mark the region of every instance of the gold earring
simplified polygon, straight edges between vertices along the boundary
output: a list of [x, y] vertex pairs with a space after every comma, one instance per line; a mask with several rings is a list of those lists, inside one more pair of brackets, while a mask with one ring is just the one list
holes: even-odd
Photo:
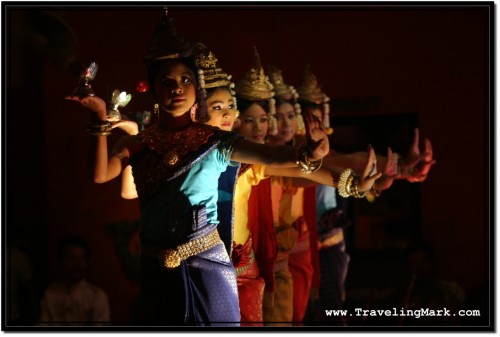
[[196, 115], [197, 109], [197, 104], [195, 104], [191, 107], [190, 112], [190, 116], [192, 121], [195, 122], [197, 121]]
[[159, 105], [160, 104], [156, 103], [154, 105], [154, 114], [157, 115], [159, 114]]

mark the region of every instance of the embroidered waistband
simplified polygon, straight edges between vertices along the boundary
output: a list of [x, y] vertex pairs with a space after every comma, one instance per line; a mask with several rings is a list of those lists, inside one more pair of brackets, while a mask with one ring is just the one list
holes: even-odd
[[249, 263], [243, 266], [235, 268], [236, 274], [238, 276], [239, 276], [248, 270], [252, 265], [255, 261], [255, 257], [254, 253], [253, 248], [250, 248], [250, 259]]
[[203, 236], [194, 239], [186, 243], [180, 245], [173, 249], [162, 249], [149, 245], [141, 243], [141, 254], [150, 257], [159, 259], [161, 265], [169, 269], [178, 267], [182, 261], [192, 256], [196, 255], [212, 248], [222, 242], [216, 229], [211, 232]]

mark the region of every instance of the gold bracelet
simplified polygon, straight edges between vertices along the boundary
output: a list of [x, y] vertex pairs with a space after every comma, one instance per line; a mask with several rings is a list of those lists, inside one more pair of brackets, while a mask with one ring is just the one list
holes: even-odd
[[107, 136], [111, 134], [111, 132], [109, 131], [96, 131], [88, 130], [89, 134], [95, 136]]
[[351, 197], [353, 194], [353, 182], [355, 177], [355, 173], [353, 171], [352, 173], [349, 178], [348, 178], [346, 187], [347, 191], [347, 192]]
[[359, 192], [358, 189], [359, 178], [356, 177], [353, 182], [353, 191], [352, 196], [354, 196], [356, 198], [364, 198], [366, 194], [366, 192]]
[[350, 184], [352, 183], [353, 175], [354, 177], [354, 172], [350, 169], [345, 169], [341, 174], [339, 178], [339, 180], [337, 184], [337, 188], [340, 196], [347, 198], [351, 196], [350, 189]]
[[341, 174], [337, 186], [338, 191], [340, 196], [346, 198], [352, 196], [356, 198], [363, 198], [366, 196], [366, 192], [359, 192], [358, 188], [359, 178], [354, 172], [354, 171], [350, 169], [345, 169]]
[[88, 122], [87, 125], [87, 131], [88, 131], [90, 135], [95, 135], [106, 136], [110, 134], [111, 134], [111, 124], [110, 122], [106, 122], [98, 124], [92, 122]]
[[302, 144], [298, 149], [296, 163], [299, 167], [302, 172], [308, 174], [315, 172], [320, 169], [320, 168], [322, 164], [322, 159], [320, 159], [316, 161], [309, 161], [307, 158], [307, 146], [306, 144]]

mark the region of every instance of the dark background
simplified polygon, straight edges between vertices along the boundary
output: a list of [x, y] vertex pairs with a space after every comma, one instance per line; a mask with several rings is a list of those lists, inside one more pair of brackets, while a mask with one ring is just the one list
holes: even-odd
[[[293, 3], [283, 6], [214, 5], [202, 4], [169, 5], [169, 12], [181, 34], [191, 40], [204, 42], [215, 54], [224, 68], [237, 80], [252, 66], [252, 47], [257, 46], [263, 64], [271, 63], [281, 67], [286, 83], [297, 86], [306, 63], [310, 63], [323, 89], [332, 99], [332, 125], [340, 131], [332, 136], [332, 145], [353, 142], [361, 143], [372, 142], [377, 152], [384, 154], [387, 141], [403, 154], [411, 138], [411, 127], [416, 124], [421, 129], [421, 138], [430, 137], [437, 162], [427, 180], [419, 185], [396, 181], [394, 188], [414, 203], [402, 218], [414, 215], [410, 222], [401, 224], [406, 239], [419, 237], [431, 243], [437, 251], [437, 264], [439, 277], [457, 281], [467, 293], [492, 281], [490, 253], [492, 249], [490, 195], [493, 186], [491, 174], [492, 102], [490, 98], [493, 12], [492, 3], [474, 3], [471, 7], [458, 3], [444, 6], [325, 4], [315, 6]], [[108, 228], [110, 224], [136, 220], [139, 216], [138, 202], [119, 198], [120, 179], [100, 185], [92, 182], [88, 155], [90, 138], [84, 128], [90, 114], [78, 104], [64, 100], [64, 96], [72, 91], [77, 82], [68, 69], [69, 62], [98, 63], [99, 69], [92, 86], [99, 96], [115, 88], [132, 93], [133, 97], [122, 113], [152, 109], [149, 95], [135, 92], [136, 82], [147, 78], [142, 60], [151, 34], [161, 15], [161, 7], [74, 5], [67, 3], [56, 7], [3, 5], [5, 64], [3, 115], [4, 173], [4, 243], [19, 241], [33, 263], [38, 294], [56, 274], [55, 242], [63, 236], [81, 233], [92, 245], [90, 279], [109, 293], [113, 322], [127, 322], [137, 286], [115, 252], [115, 241]], [[395, 271], [404, 271], [403, 261], [391, 253], [395, 247], [382, 244], [376, 233], [392, 218], [390, 202], [384, 201], [382, 220], [370, 221], [370, 205], [354, 205], [365, 221], [349, 229], [352, 260], [348, 289], [360, 301], [380, 287], [392, 285]], [[362, 142], [343, 128], [350, 125], [359, 126], [362, 121], [368, 121], [368, 137]], [[121, 135], [116, 131], [109, 139], [113, 144]], [[136, 248], [136, 238], [129, 243], [132, 253]], [[403, 134], [388, 132], [394, 127]]]

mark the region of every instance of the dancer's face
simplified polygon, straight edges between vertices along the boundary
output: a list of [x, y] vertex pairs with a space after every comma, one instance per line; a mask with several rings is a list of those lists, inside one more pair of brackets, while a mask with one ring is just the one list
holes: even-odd
[[281, 143], [286, 143], [292, 140], [296, 132], [297, 128], [297, 120], [293, 106], [289, 103], [286, 102], [281, 104], [277, 107], [275, 116], [277, 123], [277, 127], [278, 131], [277, 135], [273, 136], [276, 142]]
[[176, 117], [184, 114], [193, 106], [196, 100], [196, 88], [195, 75], [185, 64], [174, 61], [166, 61], [161, 67], [155, 79], [155, 92], [156, 98], [162, 110], [167, 112]]
[[245, 110], [241, 112], [240, 119], [242, 124], [234, 130], [236, 131], [245, 137], [250, 141], [257, 143], [263, 143], [268, 130], [268, 117], [266, 111], [258, 104], [254, 103]]
[[235, 110], [235, 106], [233, 97], [227, 89], [223, 88], [216, 88], [206, 100], [209, 116], [210, 114], [210, 120], [206, 124], [218, 127], [223, 130], [231, 131], [237, 115], [237, 111]]

